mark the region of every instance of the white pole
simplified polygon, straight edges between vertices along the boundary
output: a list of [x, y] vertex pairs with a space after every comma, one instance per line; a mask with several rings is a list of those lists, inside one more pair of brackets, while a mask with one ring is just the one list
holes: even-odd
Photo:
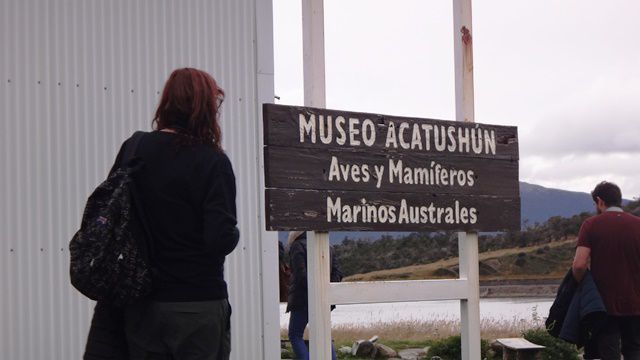
[[462, 360], [481, 359], [481, 346], [479, 296], [478, 244], [478, 238], [477, 233], [466, 233], [462, 232], [458, 234], [460, 279], [467, 279], [468, 289], [467, 299], [462, 299], [460, 303], [461, 315], [461, 328]]
[[323, 0], [302, 0], [303, 49], [303, 65], [304, 87], [304, 100], [305, 106], [324, 108], [326, 107], [325, 70], [324, 33], [324, 15]]
[[[459, 251], [459, 265], [460, 279], [467, 279], [468, 293], [467, 298], [461, 300], [461, 334], [462, 360], [482, 359], [480, 343], [479, 274], [478, 237], [477, 233], [460, 233], [458, 235]], [[472, 11], [471, 0], [453, 0], [455, 71], [456, 115], [456, 121], [474, 122], [474, 91], [473, 80]]]
[[472, 27], [471, 6], [471, 0], [453, 0], [454, 34], [455, 83], [456, 105], [456, 121], [474, 122], [474, 94], [473, 71]]
[[308, 268], [308, 290], [309, 334], [310, 360], [331, 360], [331, 315], [329, 297], [330, 275], [329, 234], [326, 232], [308, 232], [307, 250]]
[[[307, 251], [308, 305], [309, 317], [309, 328], [310, 360], [331, 360], [331, 326], [329, 297], [330, 273], [329, 246], [329, 237], [327, 232], [308, 232]], [[322, 108], [326, 107], [325, 71], [324, 36], [324, 15], [323, 0], [302, 0], [303, 47], [304, 97], [305, 106]]]
[[[261, 242], [262, 250], [261, 262], [263, 298], [262, 304], [263, 324], [262, 330], [263, 342], [262, 360], [280, 359], [280, 333], [279, 304], [277, 233], [270, 231], [266, 231], [265, 222], [266, 217], [264, 202], [264, 197], [257, 197], [261, 200], [260, 209], [260, 216], [262, 220]], [[273, 27], [273, 9], [271, 1], [257, 1], [256, 6], [256, 13], [263, 16], [256, 17], [257, 39], [257, 72], [258, 104], [272, 103], [274, 98], [274, 70]], [[260, 155], [258, 159], [259, 173], [264, 174], [264, 157], [263, 128], [259, 126]], [[260, 190], [264, 195], [265, 183], [265, 177], [259, 176]], [[263, 118], [262, 106], [258, 106], [259, 118]]]

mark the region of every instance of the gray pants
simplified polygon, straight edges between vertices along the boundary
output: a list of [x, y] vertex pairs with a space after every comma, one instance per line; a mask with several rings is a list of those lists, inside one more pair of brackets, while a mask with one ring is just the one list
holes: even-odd
[[230, 319], [231, 309], [227, 299], [222, 300], [195, 302], [148, 302], [130, 306], [125, 309], [125, 330], [130, 353], [130, 360], [228, 360], [230, 352]]

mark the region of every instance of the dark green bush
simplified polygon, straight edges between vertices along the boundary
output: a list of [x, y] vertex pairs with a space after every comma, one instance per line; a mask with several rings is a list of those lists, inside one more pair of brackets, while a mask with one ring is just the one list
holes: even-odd
[[542, 360], [579, 360], [578, 352], [575, 345], [569, 343], [549, 335], [545, 329], [532, 329], [524, 332], [523, 337], [529, 341], [536, 344], [547, 347], [542, 352]]
[[[427, 354], [428, 359], [434, 356], [438, 356], [445, 360], [461, 360], [461, 336], [451, 336], [449, 337], [434, 341], [429, 350]], [[489, 343], [485, 340], [481, 340], [481, 350], [482, 354], [486, 354], [489, 349]]]

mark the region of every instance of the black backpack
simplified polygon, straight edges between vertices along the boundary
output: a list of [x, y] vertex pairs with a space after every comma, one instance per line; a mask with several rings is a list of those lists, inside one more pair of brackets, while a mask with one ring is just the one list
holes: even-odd
[[70, 277], [72, 285], [83, 294], [92, 300], [103, 301], [119, 306], [129, 304], [147, 295], [151, 289], [151, 268], [149, 260], [146, 237], [149, 232], [146, 228], [141, 206], [137, 206], [135, 185], [133, 174], [143, 166], [141, 159], [134, 157], [138, 144], [144, 133], [136, 132], [125, 146], [123, 159], [105, 181], [98, 186], [87, 200], [80, 228], [69, 243], [70, 259]]

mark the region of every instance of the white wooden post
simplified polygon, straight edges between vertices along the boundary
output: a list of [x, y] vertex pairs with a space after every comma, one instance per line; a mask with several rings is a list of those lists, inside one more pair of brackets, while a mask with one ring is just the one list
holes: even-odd
[[324, 108], [326, 107], [325, 66], [324, 25], [324, 13], [323, 0], [302, 0], [302, 7], [303, 41], [303, 68], [304, 90], [304, 100], [305, 106]]
[[[460, 279], [466, 279], [468, 287], [467, 299], [461, 299], [461, 332], [462, 360], [481, 359], [480, 334], [479, 287], [479, 274], [478, 237], [477, 233], [466, 233], [460, 232], [458, 236], [459, 252], [459, 269]], [[474, 103], [472, 29], [471, 0], [453, 0], [455, 69], [456, 117], [456, 121], [474, 122]]]
[[[307, 263], [308, 295], [310, 360], [331, 360], [331, 326], [329, 297], [330, 287], [329, 237], [327, 232], [308, 232], [307, 251]], [[325, 65], [324, 40], [324, 13], [323, 0], [302, 0], [303, 47], [304, 101], [306, 106], [326, 108]]]
[[478, 244], [478, 237], [477, 233], [466, 233], [462, 232], [458, 234], [459, 258], [459, 267], [460, 279], [466, 279], [468, 288], [467, 298], [460, 301], [461, 319], [461, 334], [462, 356], [463, 360], [481, 359], [481, 348], [479, 294]]
[[310, 360], [331, 360], [331, 315], [329, 298], [330, 288], [330, 279], [329, 236], [328, 232], [308, 232], [307, 250], [308, 268], [307, 276], [308, 278], [308, 288], [309, 336]]

